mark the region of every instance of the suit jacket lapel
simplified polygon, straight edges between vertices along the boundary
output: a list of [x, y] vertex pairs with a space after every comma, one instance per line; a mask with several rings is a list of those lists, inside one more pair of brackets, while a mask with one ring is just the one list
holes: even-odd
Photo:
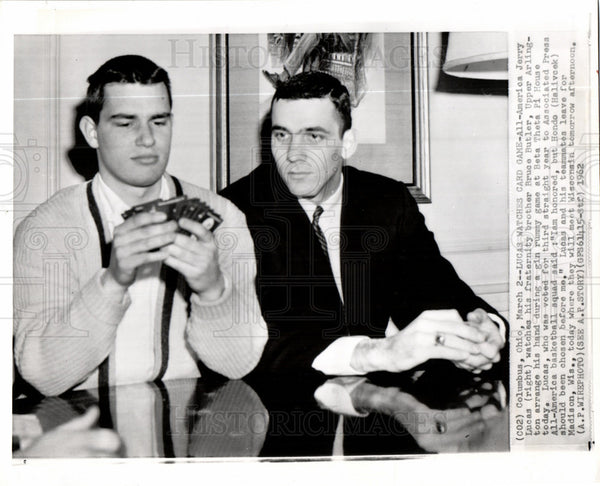
[[340, 224], [340, 239], [341, 243], [340, 254], [341, 276], [344, 304], [345, 321], [349, 327], [368, 323], [370, 314], [371, 296], [369, 286], [369, 273], [371, 269], [371, 257], [365, 246], [365, 234], [373, 223], [369, 221], [365, 208], [369, 201], [363, 200], [355, 176], [354, 169], [350, 167], [343, 167], [344, 177], [343, 200]]
[[351, 194], [352, 190], [352, 175], [347, 167], [343, 167], [344, 181], [344, 186], [342, 190], [342, 207], [340, 221], [340, 264], [342, 288], [345, 306], [352, 305], [350, 301], [354, 298], [352, 290], [355, 285], [351, 269], [350, 255], [356, 251], [356, 236], [353, 227], [356, 226], [356, 219], [359, 215], [360, 208], [357, 194]]

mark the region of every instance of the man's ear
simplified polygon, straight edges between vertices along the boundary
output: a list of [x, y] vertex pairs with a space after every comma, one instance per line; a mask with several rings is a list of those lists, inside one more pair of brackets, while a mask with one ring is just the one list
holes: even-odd
[[87, 142], [92, 148], [97, 149], [99, 145], [98, 143], [96, 123], [94, 121], [91, 117], [86, 115], [82, 117], [79, 123], [79, 127], [83, 135]]
[[343, 135], [342, 140], [342, 156], [344, 160], [348, 160], [355, 152], [357, 148], [357, 144], [355, 135], [353, 129], [347, 129]]

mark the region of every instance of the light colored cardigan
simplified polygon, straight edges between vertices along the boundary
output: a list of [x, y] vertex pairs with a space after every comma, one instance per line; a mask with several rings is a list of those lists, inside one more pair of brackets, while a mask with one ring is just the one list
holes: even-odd
[[[30, 214], [17, 228], [14, 244], [14, 344], [15, 362], [23, 378], [45, 395], [59, 394], [83, 382], [83, 387], [98, 386], [98, 366], [109, 356], [110, 384], [115, 384], [115, 369], [128, 363], [113, 363], [117, 327], [131, 301], [127, 292], [124, 298], [107, 292], [100, 284], [102, 269], [99, 235], [89, 208], [85, 183], [61, 190]], [[214, 234], [219, 253], [219, 265], [229, 285], [224, 294], [217, 302], [204, 303], [193, 293], [190, 299], [190, 314], [188, 318], [188, 304], [179, 286], [174, 296], [169, 333], [170, 340], [168, 365], [165, 377], [175, 378], [200, 376], [195, 360], [200, 360], [208, 367], [230, 378], [241, 378], [256, 366], [267, 339], [267, 333], [255, 292], [256, 265], [252, 239], [248, 231], [244, 215], [230, 202], [210, 191], [182, 182], [184, 195], [202, 199], [224, 218]], [[161, 279], [153, 333], [144, 333], [153, 337], [156, 363], [154, 376], [140, 376], [138, 382], [156, 379], [161, 363], [160, 324], [164, 285]], [[174, 195], [173, 182], [169, 177], [170, 193]], [[96, 191], [96, 181], [92, 182], [92, 192]]]

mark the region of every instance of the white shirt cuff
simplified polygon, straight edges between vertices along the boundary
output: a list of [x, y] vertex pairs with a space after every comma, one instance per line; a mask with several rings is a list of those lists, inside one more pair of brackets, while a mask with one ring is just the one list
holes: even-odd
[[495, 323], [498, 325], [503, 344], [507, 343], [506, 342], [506, 326], [503, 320], [498, 316], [494, 314], [488, 313], [489, 318]]
[[352, 355], [357, 344], [361, 341], [369, 338], [365, 336], [345, 336], [337, 339], [332, 343], [313, 360], [312, 367], [317, 370], [327, 375], [336, 375], [340, 376], [357, 375], [362, 375], [366, 373], [355, 370], [350, 365]]
[[321, 408], [326, 409], [338, 414], [353, 416], [367, 416], [369, 412], [359, 412], [354, 408], [350, 394], [358, 386], [367, 380], [363, 377], [338, 377], [327, 381], [316, 390], [314, 394], [315, 399]]

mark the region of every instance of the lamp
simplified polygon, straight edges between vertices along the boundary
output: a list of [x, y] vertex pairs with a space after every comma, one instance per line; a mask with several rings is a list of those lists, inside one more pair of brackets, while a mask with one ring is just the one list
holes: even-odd
[[445, 61], [442, 69], [445, 73], [456, 77], [495, 80], [508, 80], [508, 47], [507, 34], [502, 32], [454, 32], [448, 34], [448, 42]]

